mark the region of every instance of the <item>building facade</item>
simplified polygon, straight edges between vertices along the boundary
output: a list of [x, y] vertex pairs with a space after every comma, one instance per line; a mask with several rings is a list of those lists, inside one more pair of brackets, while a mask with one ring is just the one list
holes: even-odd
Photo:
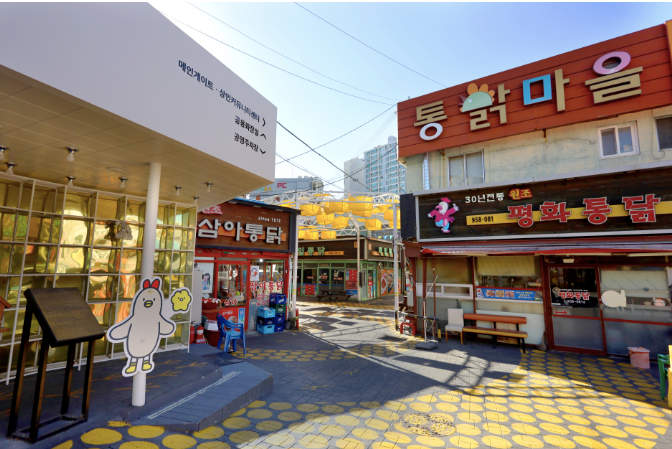
[[300, 176], [296, 178], [276, 178], [275, 182], [255, 190], [249, 194], [252, 199], [260, 200], [267, 197], [285, 193], [289, 193], [297, 191], [321, 191], [323, 188], [323, 182], [320, 177]]
[[290, 261], [297, 239], [297, 210], [266, 204], [258, 201], [236, 198], [227, 202], [199, 211], [197, 218], [195, 261], [203, 274], [202, 281], [203, 304], [209, 304], [210, 309], [203, 314], [214, 320], [218, 313], [233, 322], [244, 323], [246, 331], [256, 331], [257, 307], [268, 307], [271, 293], [288, 294], [291, 274]]
[[[197, 208], [212, 205], [267, 184], [273, 177], [275, 162], [275, 128], [264, 131], [267, 138], [260, 143], [253, 131], [276, 120], [278, 109], [150, 5], [138, 3], [115, 4], [73, 3], [32, 4], [0, 3], [0, 14], [7, 20], [0, 32], [1, 41], [14, 44], [0, 53], [0, 145], [8, 171], [0, 176], [0, 205], [3, 209], [0, 254], [0, 295], [10, 305], [0, 312], [0, 381], [7, 382], [16, 376], [24, 328], [29, 332], [24, 372], [37, 373], [40, 352], [53, 342], [37, 320], [24, 324], [27, 306], [26, 289], [76, 287], [104, 331], [130, 316], [132, 301], [145, 279], [159, 277], [164, 296], [178, 288], [192, 288], [196, 230]], [[95, 362], [126, 358], [123, 344], [102, 338], [92, 343], [77, 344], [75, 366], [85, 365], [88, 344], [94, 344]], [[173, 314], [176, 330], [158, 341], [158, 351], [188, 349], [190, 312]], [[48, 370], [65, 368], [68, 352], [65, 346], [48, 349]], [[223, 180], [222, 173], [233, 174], [235, 181]], [[151, 80], [151, 88], [138, 80]], [[241, 127], [240, 116], [249, 124]]]
[[370, 192], [389, 192], [397, 194], [406, 193], [406, 167], [398, 161], [397, 150], [397, 139], [393, 136], [389, 136], [387, 144], [378, 146], [364, 153], [365, 175], [365, 180], [366, 186]]
[[354, 158], [344, 162], [344, 172], [348, 175], [344, 180], [344, 190], [347, 192], [364, 192], [368, 191], [366, 184], [366, 167], [365, 160], [360, 158]]
[[409, 242], [407, 253], [414, 256], [417, 294], [427, 291], [427, 271], [436, 270], [437, 286], [428, 298], [436, 298], [437, 316], [446, 319], [446, 309], [459, 307], [468, 312], [524, 316], [530, 345], [546, 340], [551, 349], [594, 354], [628, 354], [627, 346], [644, 346], [654, 353], [664, 353], [672, 331], [672, 308], [670, 300], [672, 241], [666, 198], [672, 193], [667, 180], [672, 161], [672, 26], [670, 22], [400, 103], [399, 108], [400, 159], [408, 166], [410, 194], [401, 197], [402, 215], [416, 218], [402, 222], [402, 236]]

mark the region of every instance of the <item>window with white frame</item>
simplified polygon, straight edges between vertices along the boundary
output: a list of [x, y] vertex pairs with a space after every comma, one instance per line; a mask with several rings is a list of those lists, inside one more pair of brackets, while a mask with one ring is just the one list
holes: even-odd
[[600, 153], [600, 159], [634, 155], [639, 154], [636, 123], [629, 123], [606, 127], [598, 129]]
[[658, 147], [660, 151], [665, 150], [672, 150], [672, 116], [656, 118], [656, 129], [658, 141]]
[[484, 183], [484, 175], [483, 152], [479, 151], [462, 155], [449, 157], [447, 169], [450, 187], [454, 187], [468, 185], [480, 184]]

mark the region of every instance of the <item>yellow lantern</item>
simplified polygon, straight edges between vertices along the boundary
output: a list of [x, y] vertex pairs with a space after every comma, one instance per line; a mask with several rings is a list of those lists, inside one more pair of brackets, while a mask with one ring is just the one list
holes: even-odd
[[335, 214], [332, 213], [328, 214], [321, 214], [316, 216], [316, 220], [318, 224], [323, 225], [330, 225], [334, 220], [334, 215]]
[[[393, 212], [394, 212], [391, 208], [390, 210], [386, 210], [384, 214], [384, 219], [391, 221], [393, 220]], [[397, 209], [397, 219], [399, 222], [400, 218], [400, 211], [401, 210]]]
[[367, 230], [374, 231], [381, 230], [382, 228], [382, 224], [380, 220], [376, 219], [367, 219], [365, 222], [365, 227]]
[[338, 216], [340, 217], [335, 217], [331, 225], [332, 229], [342, 229], [347, 227], [349, 221], [348, 217], [342, 216]]
[[370, 197], [364, 196], [359, 196], [350, 198], [351, 203], [350, 206], [350, 210], [355, 211], [372, 211], [373, 207], [372, 201], [374, 200]]
[[320, 214], [321, 212], [321, 208], [319, 205], [311, 204], [300, 205], [301, 212], [301, 216], [315, 216]]
[[300, 240], [305, 239], [306, 231], [304, 230], [299, 230], [298, 235], [298, 239]]
[[371, 217], [372, 211], [370, 210], [353, 210], [352, 213], [354, 215], [367, 218]]
[[305, 239], [308, 240], [318, 240], [319, 238], [319, 232], [317, 231], [305, 231]]
[[319, 237], [323, 240], [336, 239], [336, 231], [321, 231], [321, 237]]
[[327, 202], [323, 204], [324, 210], [328, 213], [343, 213], [349, 211], [349, 206], [347, 202], [343, 201], [330, 201], [332, 202]]

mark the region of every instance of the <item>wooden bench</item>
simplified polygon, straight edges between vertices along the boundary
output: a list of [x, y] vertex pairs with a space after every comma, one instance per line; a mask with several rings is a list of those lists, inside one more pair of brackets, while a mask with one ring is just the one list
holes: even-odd
[[[475, 325], [477, 321], [486, 321], [494, 323], [492, 328], [473, 326], [465, 326], [462, 332], [485, 335], [491, 335], [493, 338], [493, 348], [496, 347], [497, 337], [501, 336], [518, 339], [520, 345], [525, 353], [525, 340], [528, 336], [527, 332], [520, 331], [519, 325], [528, 323], [526, 317], [516, 316], [511, 316], [493, 315], [474, 313], [464, 314], [464, 320], [473, 320]], [[516, 324], [516, 330], [504, 329], [497, 329], [496, 324], [499, 323]]]
[[317, 296], [320, 301], [323, 299], [347, 299], [348, 297], [346, 290], [342, 287], [332, 287], [331, 289], [325, 290], [321, 290]]

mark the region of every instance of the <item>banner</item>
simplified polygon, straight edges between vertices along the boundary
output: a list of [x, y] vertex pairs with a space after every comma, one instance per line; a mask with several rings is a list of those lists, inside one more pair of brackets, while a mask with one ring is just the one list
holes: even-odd
[[477, 298], [495, 298], [524, 300], [535, 301], [541, 301], [541, 297], [535, 298], [536, 291], [489, 288], [477, 287]]

